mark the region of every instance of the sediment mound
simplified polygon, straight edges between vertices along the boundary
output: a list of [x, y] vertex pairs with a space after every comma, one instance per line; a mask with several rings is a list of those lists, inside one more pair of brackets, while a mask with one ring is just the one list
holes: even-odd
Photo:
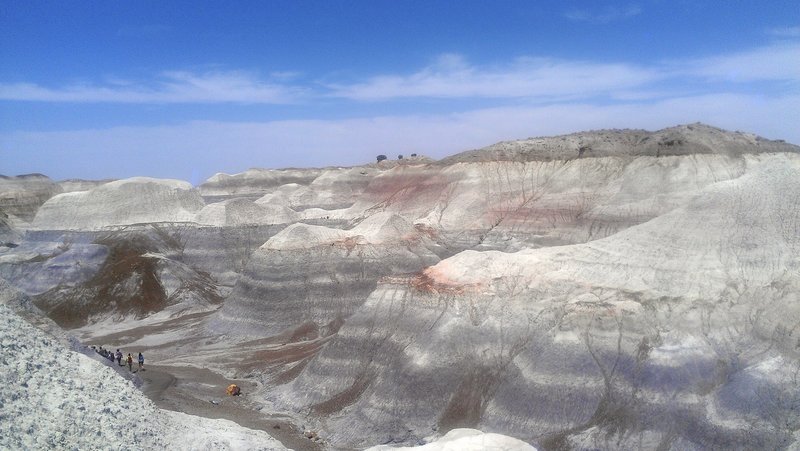
[[250, 169], [244, 172], [232, 175], [221, 173], [216, 174], [198, 187], [204, 198], [215, 199], [215, 201], [222, 200], [232, 197], [240, 197], [257, 198], [264, 195], [271, 189], [283, 185], [293, 183], [301, 185], [308, 185], [321, 173], [322, 169]]
[[771, 141], [749, 133], [731, 132], [700, 123], [696, 123], [668, 128], [653, 132], [642, 130], [605, 130], [582, 132], [561, 136], [532, 138], [521, 140], [501, 142], [481, 149], [460, 153], [441, 160], [439, 164], [448, 165], [460, 162], [511, 161], [536, 161], [567, 160], [582, 158], [614, 156], [623, 157], [651, 156], [655, 157], [672, 156], [682, 156], [696, 154], [717, 154], [737, 156], [747, 153], [780, 152], [800, 153], [800, 147], [779, 140]]
[[284, 250], [305, 249], [322, 245], [333, 244], [351, 236], [347, 231], [321, 226], [297, 223], [289, 226], [266, 242], [260, 249], [267, 250]]
[[254, 253], [222, 309], [216, 314], [211, 326], [211, 331], [249, 335], [271, 335], [310, 322], [324, 335], [334, 333], [342, 322], [361, 304], [375, 287], [379, 278], [387, 275], [416, 272], [440, 259], [433, 251], [435, 245], [403, 219], [395, 215], [383, 213], [366, 220], [349, 231], [305, 224], [293, 224], [271, 238]]
[[107, 183], [114, 181], [114, 179], [96, 180], [70, 179], [58, 181], [58, 183], [63, 193], [82, 191], [86, 191]]
[[35, 229], [68, 230], [92, 230], [107, 227], [142, 223], [165, 222], [184, 222], [194, 220], [195, 215], [205, 204], [197, 191], [193, 189], [189, 183], [183, 181], [137, 177], [107, 183], [89, 190], [60, 194], [50, 199], [39, 209], [31, 227]]
[[47, 200], [57, 194], [62, 192], [61, 188], [49, 178], [40, 174], [30, 174], [11, 177], [0, 175], [0, 212], [18, 219], [26, 223], [32, 221], [39, 207]]
[[367, 451], [455, 451], [536, 451], [536, 449], [528, 444], [516, 439], [498, 434], [486, 433], [477, 430], [464, 428], [462, 429], [455, 429], [434, 441], [424, 445], [408, 447], [398, 447], [387, 445], [376, 446], [367, 449]]
[[[183, 243], [176, 240], [180, 237], [173, 231], [154, 225], [146, 230], [113, 232], [97, 238], [90, 244], [66, 249], [55, 257], [44, 258], [40, 265], [27, 268], [41, 273], [38, 289], [48, 289], [33, 296], [34, 303], [63, 328], [73, 328], [108, 319], [116, 321], [143, 319], [155, 313], [163, 313], [167, 317], [217, 308], [222, 299], [215, 281], [208, 274], [198, 271], [182, 262]], [[51, 271], [53, 267], [76, 268]], [[60, 278], [61, 273], [71, 277]]]

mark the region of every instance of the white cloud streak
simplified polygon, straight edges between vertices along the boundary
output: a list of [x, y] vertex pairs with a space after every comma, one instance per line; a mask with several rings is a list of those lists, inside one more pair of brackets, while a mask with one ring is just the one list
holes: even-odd
[[772, 36], [780, 38], [800, 38], [800, 26], [787, 26], [783, 27], [777, 27], [767, 30], [767, 33]]
[[275, 104], [293, 103], [305, 95], [306, 89], [260, 80], [247, 73], [238, 71], [226, 72], [213, 72], [198, 74], [185, 71], [170, 71], [162, 73], [157, 81], [148, 85], [125, 83], [110, 83], [106, 85], [77, 84], [55, 89], [43, 87], [33, 83], [0, 83], [0, 99], [5, 100], [84, 103], [137, 103], [148, 104], [171, 103], [233, 103], [250, 104], [254, 103]]
[[732, 54], [715, 56], [684, 62], [675, 62], [676, 75], [696, 76], [716, 80], [739, 82], [766, 81], [800, 81], [800, 42], [784, 42]]
[[642, 11], [638, 5], [632, 4], [625, 7], [613, 6], [608, 6], [600, 10], [594, 11], [586, 9], [573, 9], [564, 13], [564, 17], [572, 21], [593, 23], [598, 24], [605, 24], [616, 21], [627, 19], [639, 15]]
[[[410, 75], [382, 75], [354, 85], [331, 85], [332, 95], [362, 101], [384, 101], [397, 98], [516, 98], [546, 101], [561, 101], [603, 96], [618, 98], [681, 95], [682, 86], [688, 82], [706, 83], [706, 90], [714, 90], [713, 82], [800, 81], [800, 42], [782, 42], [742, 52], [689, 60], [658, 63], [645, 66], [625, 63], [603, 63], [536, 58], [521, 58], [506, 66], [486, 67], [472, 65], [459, 55], [445, 55], [434, 64]], [[659, 83], [673, 86], [671, 93], [663, 87], [653, 88]]]
[[238, 71], [198, 73], [183, 71], [163, 72], [156, 81], [149, 83], [76, 84], [60, 88], [50, 88], [30, 83], [0, 83], [0, 100], [88, 103], [141, 103], [145, 104], [174, 103], [212, 104], [223, 103], [252, 104], [285, 104], [324, 99], [383, 102], [406, 98], [456, 99], [518, 99], [537, 102], [578, 101], [601, 97], [613, 99], [654, 98], [685, 95], [683, 88], [691, 83], [705, 92], [721, 92], [720, 84], [781, 81], [800, 82], [800, 41], [788, 40], [740, 52], [682, 61], [672, 61], [647, 64], [615, 63], [530, 57], [518, 58], [508, 63], [489, 66], [472, 64], [462, 56], [455, 54], [442, 55], [432, 64], [408, 75], [386, 74], [350, 83], [304, 85], [296, 72], [272, 73], [266, 81], [248, 73]]
[[539, 58], [521, 58], [506, 66], [489, 68], [470, 65], [465, 59], [458, 55], [443, 55], [435, 64], [408, 76], [387, 75], [373, 78], [365, 82], [349, 85], [332, 85], [333, 96], [372, 101], [406, 97], [450, 98], [535, 98], [582, 97], [606, 94], [611, 91], [636, 88], [659, 79], [659, 74], [653, 70], [628, 64], [597, 63]]

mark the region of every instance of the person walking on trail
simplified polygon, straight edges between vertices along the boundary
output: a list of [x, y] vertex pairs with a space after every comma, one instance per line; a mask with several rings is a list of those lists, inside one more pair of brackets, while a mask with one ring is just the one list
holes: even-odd
[[117, 349], [116, 354], [116, 359], [119, 366], [123, 366], [123, 364], [121, 362], [123, 355], [120, 351], [121, 350]]
[[132, 357], [130, 353], [128, 353], [126, 361], [128, 366], [129, 366], [129, 371], [132, 372], [132, 365], [133, 361]]
[[142, 353], [141, 352], [138, 354], [138, 358], [139, 370], [141, 370], [143, 369], [144, 361], [144, 357]]

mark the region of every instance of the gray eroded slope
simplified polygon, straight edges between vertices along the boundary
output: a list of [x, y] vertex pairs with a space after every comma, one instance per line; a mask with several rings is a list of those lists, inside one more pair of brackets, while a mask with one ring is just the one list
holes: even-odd
[[360, 447], [365, 442], [424, 436], [433, 428], [478, 427], [532, 440], [547, 448], [572, 445], [581, 448], [782, 448], [792, 443], [800, 418], [795, 409], [800, 397], [796, 382], [800, 369], [796, 332], [800, 327], [800, 181], [800, 158], [782, 154], [753, 159], [750, 171], [739, 179], [710, 185], [682, 208], [608, 238], [585, 244], [508, 253], [467, 251], [439, 263], [415, 278], [384, 281], [297, 379], [282, 387], [275, 397], [299, 410], [311, 409], [338, 442]]

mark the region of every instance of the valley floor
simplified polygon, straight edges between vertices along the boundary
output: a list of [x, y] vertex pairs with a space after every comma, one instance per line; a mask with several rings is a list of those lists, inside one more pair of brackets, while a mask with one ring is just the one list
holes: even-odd
[[[277, 439], [288, 448], [298, 450], [312, 450], [321, 449], [320, 445], [306, 438], [301, 427], [290, 417], [265, 413], [249, 398], [259, 386], [253, 381], [228, 379], [207, 369], [181, 366], [146, 365], [144, 370], [137, 373], [143, 382], [142, 391], [160, 408], [213, 419], [227, 419], [247, 428], [265, 431]], [[240, 396], [232, 397], [225, 394], [226, 387], [234, 382], [243, 390]]]
[[[234, 359], [240, 367], [241, 361], [264, 347], [276, 346], [269, 343], [250, 346], [246, 344], [212, 343], [205, 337], [197, 334], [198, 326], [211, 312], [202, 312], [160, 322], [144, 323], [140, 326], [126, 327], [124, 322], [111, 325], [84, 328], [77, 334], [85, 343], [134, 353], [143, 352], [146, 357], [144, 370], [133, 370], [142, 382], [140, 390], [160, 408], [211, 419], [227, 419], [249, 429], [265, 431], [288, 448], [298, 450], [322, 450], [321, 444], [305, 437], [305, 427], [298, 420], [283, 414], [265, 412], [264, 405], [255, 400], [262, 392], [262, 386], [252, 378], [242, 378], [234, 379], [223, 376], [218, 368], [210, 369], [212, 361], [219, 364], [228, 359]], [[231, 384], [238, 384], [242, 395], [233, 397], [226, 394], [226, 388]], [[126, 367], [121, 372], [128, 372]]]

